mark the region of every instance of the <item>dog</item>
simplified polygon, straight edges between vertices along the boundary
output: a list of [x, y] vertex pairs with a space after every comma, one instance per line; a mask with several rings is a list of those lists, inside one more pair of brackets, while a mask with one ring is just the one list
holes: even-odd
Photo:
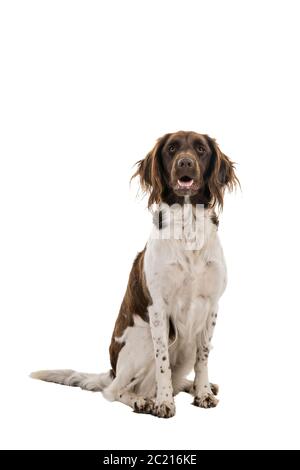
[[[239, 184], [234, 164], [220, 149], [215, 140], [206, 135], [193, 132], [180, 131], [167, 134], [160, 138], [144, 159], [137, 162], [137, 169], [132, 178], [139, 177], [141, 188], [149, 195], [148, 206], [153, 213], [154, 222], [152, 232], [144, 250], [138, 254], [132, 266], [126, 291], [115, 325], [109, 349], [111, 368], [108, 372], [100, 374], [89, 374], [66, 370], [40, 371], [30, 374], [34, 378], [94, 391], [102, 391], [107, 400], [123, 402], [139, 413], [148, 413], [161, 418], [169, 418], [175, 415], [174, 396], [183, 390], [194, 396], [193, 403], [196, 407], [211, 408], [217, 405], [218, 386], [209, 382], [208, 373], [208, 359], [218, 312], [218, 302], [226, 287], [227, 277], [225, 261], [218, 235], [218, 218], [215, 209], [222, 209], [225, 189], [231, 190]], [[194, 381], [187, 380], [187, 375], [194, 369], [195, 373]]]

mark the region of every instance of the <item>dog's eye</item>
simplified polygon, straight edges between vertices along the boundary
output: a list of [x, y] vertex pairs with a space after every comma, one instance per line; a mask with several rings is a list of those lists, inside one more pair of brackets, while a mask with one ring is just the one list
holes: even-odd
[[199, 154], [204, 154], [205, 152], [206, 151], [204, 146], [200, 144], [197, 145], [197, 150]]
[[168, 148], [168, 150], [170, 154], [174, 154], [176, 150], [176, 146], [173, 144], [171, 144]]

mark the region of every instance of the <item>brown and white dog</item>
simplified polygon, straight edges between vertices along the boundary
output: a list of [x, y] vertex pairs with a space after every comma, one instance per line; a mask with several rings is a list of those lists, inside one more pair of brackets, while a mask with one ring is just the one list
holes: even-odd
[[[181, 391], [190, 392], [194, 397], [193, 405], [204, 408], [215, 407], [218, 402], [215, 396], [218, 392], [218, 387], [208, 381], [208, 358], [218, 310], [218, 302], [226, 286], [226, 268], [223, 253], [217, 233], [218, 221], [214, 208], [223, 206], [224, 189], [232, 189], [238, 183], [233, 164], [220, 150], [215, 141], [207, 135], [182, 131], [162, 136], [144, 159], [138, 162], [137, 170], [133, 177], [139, 176], [142, 189], [149, 193], [149, 207], [158, 204], [151, 235], [144, 250], [137, 255], [130, 274], [127, 288], [113, 332], [110, 348], [111, 371], [100, 374], [86, 374], [67, 370], [39, 371], [32, 374], [33, 378], [79, 387], [87, 390], [102, 391], [105, 397], [112, 401], [116, 400], [132, 407], [134, 411], [167, 418], [175, 414], [174, 396]], [[193, 383], [186, 378], [194, 366], [195, 376]]]

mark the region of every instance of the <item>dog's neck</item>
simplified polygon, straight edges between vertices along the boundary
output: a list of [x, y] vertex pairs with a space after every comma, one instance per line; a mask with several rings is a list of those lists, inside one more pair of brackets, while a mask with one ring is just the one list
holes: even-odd
[[217, 218], [214, 210], [210, 208], [206, 208], [202, 205], [194, 205], [190, 203], [190, 199], [187, 197], [185, 202], [182, 206], [177, 204], [170, 206], [162, 202], [153, 215], [153, 229], [151, 233], [151, 238], [162, 240], [181, 240], [186, 245], [188, 250], [201, 250], [212, 234], [217, 231]]
[[205, 217], [209, 219], [212, 223], [217, 229], [219, 225], [219, 220], [217, 215], [214, 209], [204, 205], [205, 204], [192, 204], [190, 196], [186, 196], [183, 198], [185, 202], [181, 205], [175, 203], [171, 205], [163, 202], [156, 206], [154, 210], [152, 210], [153, 219], [153, 223], [156, 229], [161, 230], [168, 224], [172, 223], [172, 219], [182, 217], [183, 221], [183, 225], [187, 225], [188, 221], [184, 215], [191, 213], [194, 221], [197, 213], [199, 217], [205, 214]]

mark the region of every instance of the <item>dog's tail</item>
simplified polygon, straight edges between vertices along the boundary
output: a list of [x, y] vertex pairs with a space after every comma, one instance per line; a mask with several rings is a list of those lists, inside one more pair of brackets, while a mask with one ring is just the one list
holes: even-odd
[[64, 385], [79, 387], [85, 390], [94, 391], [101, 391], [110, 385], [114, 378], [114, 374], [111, 370], [105, 373], [98, 374], [84, 373], [78, 372], [71, 370], [41, 370], [31, 373], [30, 375], [32, 378]]

